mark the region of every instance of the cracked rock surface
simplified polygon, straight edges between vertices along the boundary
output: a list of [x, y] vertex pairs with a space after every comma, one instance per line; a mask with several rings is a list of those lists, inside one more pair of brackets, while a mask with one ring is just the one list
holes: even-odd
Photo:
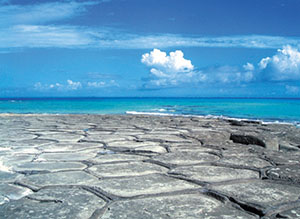
[[292, 125], [282, 124], [266, 124], [255, 121], [244, 121], [190, 117], [166, 117], [139, 115], [29, 115], [1, 114], [0, 122], [0, 218], [156, 218], [300, 218], [300, 129]]

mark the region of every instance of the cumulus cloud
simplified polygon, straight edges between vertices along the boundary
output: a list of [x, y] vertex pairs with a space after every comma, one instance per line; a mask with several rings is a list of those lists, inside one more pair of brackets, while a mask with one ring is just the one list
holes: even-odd
[[180, 82], [184, 82], [195, 75], [193, 71], [195, 69], [190, 60], [184, 58], [184, 54], [181, 50], [177, 50], [169, 53], [169, 55], [165, 52], [159, 50], [159, 49], [155, 49], [149, 53], [142, 54], [141, 62], [150, 67], [151, 76], [156, 79], [150, 80], [157, 85], [164, 85], [171, 84], [175, 85]]
[[259, 67], [262, 71], [263, 77], [268, 80], [278, 81], [293, 80], [300, 80], [300, 53], [297, 48], [295, 48], [289, 45], [287, 45], [277, 51], [277, 52], [274, 56], [270, 57], [263, 58], [259, 63], [258, 65]]
[[238, 83], [249, 82], [254, 79], [254, 72], [255, 68], [253, 64], [248, 63], [241, 68], [234, 66], [215, 66], [207, 68], [201, 69], [196, 70], [194, 66], [190, 60], [184, 58], [183, 52], [179, 50], [172, 52], [168, 55], [164, 52], [157, 49], [155, 49], [149, 53], [142, 55], [141, 62], [150, 68], [150, 77], [147, 85], [162, 86], [176, 86], [181, 84], [190, 83], [196, 84], [197, 83]]
[[67, 85], [68, 83], [67, 88], [67, 89], [74, 90], [76, 90], [82, 87], [81, 82], [75, 82], [71, 80], [67, 80]]

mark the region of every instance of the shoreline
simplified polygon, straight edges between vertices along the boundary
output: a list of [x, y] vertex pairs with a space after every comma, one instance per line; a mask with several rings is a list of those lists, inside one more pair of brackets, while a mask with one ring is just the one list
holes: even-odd
[[197, 118], [210, 119], [225, 120], [248, 121], [259, 122], [263, 124], [275, 124], [292, 125], [298, 127], [296, 128], [300, 128], [300, 119], [298, 122], [297, 120], [289, 121], [281, 120], [283, 121], [269, 119], [249, 118], [236, 117], [232, 117], [220, 115], [221, 116], [213, 115], [191, 115], [175, 114], [167, 113], [147, 112], [127, 111], [123, 113], [108, 114], [94, 113], [0, 113], [0, 116], [44, 116], [42, 115], [49, 116], [54, 115], [58, 116], [60, 115], [64, 116], [69, 115], [87, 115], [108, 116], [127, 116], [125, 115], [134, 116], [144, 116], [165, 117], [170, 117]]

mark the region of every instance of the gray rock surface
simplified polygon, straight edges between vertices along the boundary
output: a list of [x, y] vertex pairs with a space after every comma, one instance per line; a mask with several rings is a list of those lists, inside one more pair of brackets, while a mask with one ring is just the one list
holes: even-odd
[[0, 218], [140, 218], [300, 218], [300, 129], [292, 125], [282, 124], [266, 124], [255, 121], [245, 121], [191, 117], [167, 117], [137, 115], [27, 115], [1, 114], [0, 122]]

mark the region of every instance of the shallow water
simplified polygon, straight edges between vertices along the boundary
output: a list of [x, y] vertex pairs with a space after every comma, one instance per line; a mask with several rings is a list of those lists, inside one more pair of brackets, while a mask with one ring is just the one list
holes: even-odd
[[300, 99], [271, 99], [231, 98], [25, 98], [6, 98], [0, 100], [0, 113], [42, 113], [67, 114], [72, 113], [109, 114], [125, 114], [127, 111], [133, 114], [143, 112], [157, 114], [195, 115], [208, 116], [223, 116], [236, 118], [259, 119], [267, 121], [292, 122], [300, 123]]

